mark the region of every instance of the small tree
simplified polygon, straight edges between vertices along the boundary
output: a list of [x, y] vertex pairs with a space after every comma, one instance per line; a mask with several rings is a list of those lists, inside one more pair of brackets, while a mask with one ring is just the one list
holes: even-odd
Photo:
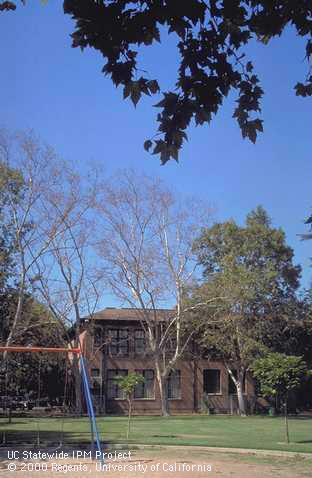
[[124, 393], [126, 397], [128, 404], [128, 422], [126, 438], [128, 439], [130, 431], [130, 427], [132, 408], [132, 403], [134, 390], [137, 385], [144, 382], [144, 377], [140, 374], [135, 373], [131, 372], [126, 376], [119, 376], [115, 377], [115, 380]]
[[308, 374], [306, 363], [303, 361], [302, 357], [292, 356], [288, 356], [284, 354], [276, 353], [269, 353], [266, 357], [258, 359], [252, 364], [252, 370], [255, 377], [259, 382], [262, 395], [268, 397], [277, 397], [281, 398], [284, 404], [285, 424], [285, 430], [286, 442], [289, 443], [288, 416], [288, 397], [290, 392], [298, 388], [303, 378], [305, 378]]

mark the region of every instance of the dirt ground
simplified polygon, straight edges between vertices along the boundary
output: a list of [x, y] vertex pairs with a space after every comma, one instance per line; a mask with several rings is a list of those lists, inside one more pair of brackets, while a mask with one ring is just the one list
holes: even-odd
[[254, 455], [239, 455], [224, 453], [207, 453], [193, 448], [189, 450], [148, 450], [132, 452], [130, 457], [114, 460], [106, 459], [104, 468], [100, 461], [94, 462], [87, 457], [83, 459], [70, 458], [59, 460], [55, 459], [49, 460], [36, 460], [37, 466], [34, 461], [9, 459], [6, 450], [0, 450], [0, 478], [12, 478], [16, 475], [21, 478], [54, 478], [62, 475], [71, 478], [82, 478], [87, 476], [96, 477], [105, 476], [109, 478], [133, 478], [141, 476], [145, 478], [234, 478], [299, 478], [312, 476], [312, 459], [297, 457], [291, 458], [258, 456]]

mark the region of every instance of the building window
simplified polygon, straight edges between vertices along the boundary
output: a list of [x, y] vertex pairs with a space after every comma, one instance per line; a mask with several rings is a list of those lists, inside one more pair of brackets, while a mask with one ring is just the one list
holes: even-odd
[[167, 344], [166, 344], [169, 351], [174, 352], [176, 351], [177, 343], [176, 337], [169, 337], [167, 341]]
[[120, 376], [127, 376], [128, 374], [128, 370], [118, 369], [112, 369], [107, 371], [107, 398], [110, 399], [123, 399], [125, 398], [124, 393], [115, 380], [115, 377]]
[[180, 370], [174, 370], [172, 371], [171, 371], [167, 379], [167, 398], [170, 399], [180, 399], [181, 397], [181, 375]]
[[98, 368], [92, 368], [91, 371], [91, 377], [94, 378], [100, 377], [100, 369]]
[[141, 384], [136, 385], [134, 392], [134, 398], [137, 399], [153, 399], [154, 397], [154, 370], [148, 369], [144, 370], [136, 370], [136, 373], [141, 374], [144, 378], [144, 382], [140, 383]]
[[[237, 395], [237, 390], [235, 385], [229, 373], [228, 375], [228, 385], [229, 395]], [[246, 391], [246, 376], [244, 376], [243, 385], [243, 392], [245, 395]], [[234, 370], [232, 372], [235, 378], [237, 378], [237, 372], [238, 371]]]
[[145, 341], [145, 334], [144, 330], [139, 330], [139, 329], [134, 331], [134, 350], [135, 354], [143, 354], [145, 351], [146, 346]]
[[206, 369], [204, 370], [203, 371], [203, 389], [204, 393], [211, 394], [221, 394], [221, 389], [220, 370], [218, 369]]
[[100, 347], [102, 344], [102, 329], [99, 327], [95, 327], [94, 332], [94, 347]]
[[109, 348], [110, 354], [116, 356], [116, 355], [121, 356], [127, 356], [129, 353], [129, 343], [128, 330], [126, 329], [113, 329], [109, 330], [109, 340], [110, 338]]
[[93, 380], [92, 384], [91, 382], [92, 394], [95, 396], [100, 396], [101, 394], [101, 387], [100, 383], [96, 380]]

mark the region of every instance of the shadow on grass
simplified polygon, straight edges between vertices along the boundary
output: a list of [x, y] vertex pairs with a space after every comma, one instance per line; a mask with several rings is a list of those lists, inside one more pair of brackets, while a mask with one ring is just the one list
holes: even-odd
[[38, 449], [47, 446], [53, 446], [63, 444], [90, 444], [91, 438], [90, 432], [79, 432], [45, 431], [41, 431], [36, 429], [24, 431], [19, 430], [0, 431], [0, 448], [7, 447], [29, 445], [37, 447]]
[[19, 425], [23, 424], [24, 425], [29, 423], [29, 420], [13, 419], [10, 424], [8, 420], [1, 420], [0, 423], [0, 434], [1, 432], [1, 428], [6, 427], [13, 425]]
[[[13, 448], [8, 445], [0, 447], [0, 472], [7, 468], [8, 464], [12, 461], [13, 454], [15, 451], [14, 461], [18, 462], [22, 462], [26, 460], [30, 462], [35, 462], [39, 460], [36, 458], [25, 458], [24, 453], [29, 453], [30, 451], [33, 455], [40, 452], [41, 454], [45, 453], [49, 455], [47, 459], [63, 459], [61, 455], [66, 453], [68, 458], [77, 458], [76, 453], [78, 450], [87, 453], [86, 458], [95, 459], [96, 457], [95, 453], [96, 449], [91, 447], [90, 443], [83, 443], [80, 442], [72, 444], [68, 443], [61, 444], [57, 443], [50, 443], [46, 445], [42, 443], [40, 445], [22, 444], [24, 445], [15, 444]], [[110, 447], [105, 443], [101, 443], [101, 447], [102, 451], [106, 451]], [[46, 458], [42, 459], [46, 461]]]
[[288, 418], [291, 420], [297, 420], [308, 421], [312, 421], [312, 416], [289, 416]]

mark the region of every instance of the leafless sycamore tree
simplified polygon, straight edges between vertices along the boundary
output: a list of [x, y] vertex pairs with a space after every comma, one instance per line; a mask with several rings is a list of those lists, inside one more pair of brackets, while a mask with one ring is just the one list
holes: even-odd
[[[98, 251], [101, 258], [101, 270], [107, 286], [115, 296], [128, 306], [135, 308], [145, 333], [154, 362], [161, 400], [163, 416], [168, 414], [168, 405], [166, 395], [166, 380], [185, 351], [192, 338], [194, 331], [188, 327], [188, 310], [184, 303], [184, 294], [196, 278], [197, 265], [193, 253], [193, 242], [198, 235], [201, 227], [210, 222], [212, 211], [193, 199], [181, 200], [164, 186], [161, 181], [130, 171], [125, 171], [118, 174], [105, 184], [97, 202], [99, 234]], [[160, 314], [158, 309], [169, 305], [173, 308], [166, 318]], [[199, 307], [200, 303], [191, 306]]]
[[[9, 346], [19, 340], [24, 325], [29, 328], [36, 325], [23, 321], [23, 310], [26, 294], [30, 294], [47, 308], [63, 330], [63, 336], [59, 334], [59, 339], [69, 346], [77, 347], [79, 343], [80, 322], [83, 316], [91, 316], [96, 307], [98, 299], [97, 279], [94, 275], [94, 251], [91, 253], [91, 239], [94, 227], [92, 214], [97, 188], [97, 171], [89, 176], [81, 176], [74, 170], [73, 166], [60, 159], [52, 148], [43, 145], [33, 133], [10, 134], [2, 129], [0, 136], [0, 164], [5, 165], [2, 169], [1, 186], [5, 192], [4, 211], [7, 227], [14, 243], [15, 281], [14, 286], [17, 296], [17, 306], [10, 324], [9, 332], [4, 345]], [[80, 376], [76, 355], [71, 362], [75, 379], [77, 412], [81, 411]], [[3, 354], [4, 364], [8, 353]]]
[[[21, 334], [22, 326], [22, 318], [26, 292], [30, 290], [33, 277], [33, 268], [35, 263], [46, 254], [62, 230], [62, 222], [56, 217], [51, 221], [50, 212], [46, 204], [46, 192], [51, 185], [59, 180], [53, 164], [56, 160], [56, 154], [51, 148], [40, 143], [33, 133], [10, 134], [5, 130], [0, 130], [0, 161], [3, 173], [1, 183], [5, 196], [3, 207], [3, 219], [14, 248], [14, 269], [15, 280], [13, 286], [17, 295], [17, 304], [6, 341], [4, 346], [10, 346], [15, 342], [17, 329]], [[4, 363], [8, 354], [4, 351], [3, 357]]]
[[[49, 250], [34, 261], [33, 268], [35, 280], [34, 287], [39, 297], [46, 305], [57, 320], [64, 325], [64, 331], [69, 346], [80, 347], [81, 319], [85, 317], [91, 317], [97, 306], [99, 295], [92, 241], [95, 226], [92, 212], [97, 191], [97, 174], [87, 177], [83, 177], [73, 170], [73, 166], [62, 162], [59, 173], [61, 181], [54, 187], [48, 188], [45, 199], [47, 208], [50, 212], [51, 225], [58, 221], [62, 226], [61, 232], [53, 237]], [[71, 363], [75, 381], [76, 412], [80, 413], [82, 409], [81, 398], [81, 382], [77, 356], [73, 354]]]

